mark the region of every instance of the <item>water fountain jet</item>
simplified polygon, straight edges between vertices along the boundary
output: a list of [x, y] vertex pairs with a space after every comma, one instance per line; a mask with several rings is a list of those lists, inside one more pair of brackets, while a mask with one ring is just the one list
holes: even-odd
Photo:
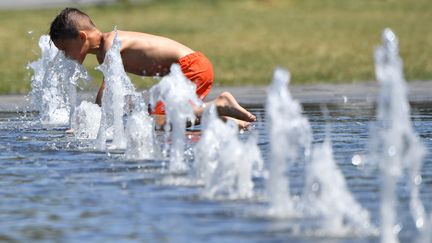
[[373, 132], [370, 143], [370, 163], [376, 164], [379, 168], [382, 176], [381, 195], [381, 238], [382, 242], [399, 242], [398, 233], [394, 228], [397, 227], [396, 220], [396, 205], [397, 201], [396, 192], [396, 186], [398, 180], [403, 174], [405, 168], [408, 172], [408, 184], [410, 188], [410, 210], [414, 220], [416, 227], [422, 230], [423, 226], [427, 220], [424, 207], [419, 197], [419, 185], [421, 181], [420, 169], [422, 168], [422, 161], [425, 154], [425, 148], [418, 137], [413, 130], [410, 118], [410, 107], [407, 97], [406, 84], [403, 74], [403, 64], [399, 54], [398, 40], [395, 34], [389, 29], [385, 29], [382, 34], [382, 45], [376, 48], [375, 53], [375, 69], [376, 77], [380, 85], [380, 93], [378, 102], [377, 117], [377, 126]]
[[136, 95], [133, 100], [131, 100], [135, 107], [133, 109], [127, 120], [126, 127], [126, 133], [127, 143], [126, 147], [125, 156], [128, 159], [138, 160], [145, 159], [149, 159], [157, 157], [157, 149], [154, 132], [154, 123], [153, 118], [149, 116], [146, 106], [141, 95]]
[[184, 76], [178, 64], [173, 64], [170, 69], [170, 73], [162, 78], [160, 82], [151, 88], [150, 93], [150, 102], [153, 109], [158, 101], [162, 101], [165, 105], [166, 118], [165, 119], [165, 130], [167, 139], [166, 144], [168, 144], [168, 134], [172, 129], [171, 136], [172, 143], [169, 152], [169, 157], [170, 163], [169, 168], [171, 172], [184, 172], [189, 170], [184, 158], [185, 144], [185, 133], [187, 121], [195, 122], [195, 118], [193, 106], [201, 106], [202, 102], [198, 98], [195, 92], [195, 84], [193, 83]]
[[295, 213], [294, 204], [289, 191], [289, 178], [287, 174], [290, 166], [300, 160], [308, 160], [310, 155], [310, 149], [312, 136], [308, 120], [302, 114], [302, 109], [299, 103], [292, 98], [288, 90], [288, 84], [290, 79], [290, 75], [288, 71], [281, 68], [277, 68], [274, 73], [273, 80], [271, 85], [268, 90], [266, 109], [267, 129], [269, 134], [270, 146], [270, 153], [269, 178], [266, 186], [269, 195], [270, 209], [270, 214], [284, 217]]
[[120, 52], [121, 44], [117, 34], [117, 30], [115, 28], [115, 36], [111, 47], [107, 52], [103, 63], [95, 69], [100, 71], [104, 74], [105, 88], [103, 92], [102, 103], [102, 108], [101, 123], [97, 138], [96, 148], [100, 150], [106, 150], [107, 131], [111, 126], [113, 130], [111, 149], [122, 149], [126, 148], [126, 142], [125, 129], [123, 119], [125, 112], [124, 108], [125, 106], [125, 97], [128, 95], [133, 95], [135, 90], [131, 82], [124, 69]]
[[41, 59], [28, 64], [28, 68], [33, 69], [34, 73], [31, 79], [32, 90], [30, 94], [33, 103], [39, 112], [40, 120], [43, 124], [60, 125], [71, 125], [71, 120], [76, 104], [76, 88], [79, 80], [91, 80], [87, 72], [83, 66], [68, 58], [52, 44], [48, 35], [42, 35], [39, 40], [39, 46], [41, 50]]
[[200, 140], [194, 147], [194, 167], [195, 177], [204, 183], [203, 195], [208, 198], [240, 199], [253, 197], [254, 184], [252, 180], [253, 175], [262, 171], [263, 163], [260, 151], [257, 145], [255, 136], [251, 136], [246, 142], [242, 142], [238, 137], [238, 126], [235, 122], [228, 120], [225, 124], [217, 115], [216, 107], [212, 104], [204, 113], [202, 120], [202, 134]]

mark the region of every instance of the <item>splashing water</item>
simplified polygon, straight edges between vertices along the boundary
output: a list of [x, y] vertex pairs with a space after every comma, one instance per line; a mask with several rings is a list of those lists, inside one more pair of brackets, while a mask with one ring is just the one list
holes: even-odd
[[[266, 107], [270, 145], [270, 172], [266, 187], [270, 203], [269, 215], [279, 217], [299, 216], [294, 224], [300, 228], [304, 226], [300, 221], [310, 219], [319, 224], [317, 235], [345, 235], [352, 232], [364, 235], [374, 229], [370, 222], [369, 214], [355, 199], [349, 191], [345, 180], [333, 157], [332, 145], [328, 133], [324, 143], [310, 149], [312, 136], [308, 120], [301, 114], [302, 110], [298, 102], [293, 100], [287, 88], [290, 76], [286, 70], [276, 69], [272, 84], [269, 89]], [[32, 90], [33, 103], [38, 106], [42, 122], [50, 124], [66, 124], [69, 120], [77, 138], [92, 139], [98, 134], [100, 144], [106, 145], [107, 130], [111, 127], [114, 131], [113, 147], [126, 149], [125, 154], [126, 159], [148, 159], [157, 156], [153, 131], [154, 121], [147, 113], [142, 97], [136, 94], [132, 85], [125, 74], [119, 53], [120, 43], [116, 35], [113, 46], [107, 54], [107, 59], [99, 68], [108, 79], [102, 110], [96, 105], [84, 102], [74, 110], [77, 80], [87, 77], [82, 67], [64, 57], [54, 46], [49, 47], [49, 39], [41, 39], [39, 44], [42, 50], [41, 59], [28, 65], [35, 71], [32, 80]], [[371, 159], [380, 168], [382, 176], [381, 231], [381, 242], [398, 242], [398, 229], [395, 208], [397, 203], [396, 184], [405, 171], [408, 176], [410, 191], [410, 210], [416, 226], [421, 233], [418, 242], [431, 242], [432, 213], [428, 218], [419, 196], [419, 187], [422, 181], [420, 171], [425, 150], [418, 136], [414, 133], [410, 119], [410, 111], [402, 69], [402, 61], [398, 54], [398, 42], [394, 33], [387, 29], [383, 34], [383, 43], [375, 52], [376, 74], [381, 86], [381, 90], [377, 114], [377, 126], [370, 141]], [[246, 143], [239, 139], [236, 125], [218, 120], [214, 106], [205, 111], [201, 140], [194, 147], [194, 176], [201, 182], [189, 185], [204, 184], [203, 194], [210, 199], [234, 199], [249, 198], [254, 195], [253, 174], [262, 169], [262, 161], [255, 137], [251, 136]], [[173, 129], [170, 156], [170, 170], [175, 172], [187, 169], [184, 152], [185, 143], [184, 133], [186, 120], [194, 120], [192, 103], [199, 104], [192, 84], [184, 78], [178, 66], [174, 65], [169, 76], [163, 79], [152, 91], [153, 105], [159, 98], [167, 104], [167, 124], [164, 129], [168, 133], [170, 123]], [[291, 196], [289, 188], [289, 172], [291, 165], [305, 160], [305, 185], [302, 197]], [[136, 106], [127, 118], [126, 129], [123, 123], [129, 102]]]
[[[126, 126], [126, 130], [127, 144], [125, 154], [126, 159], [136, 160], [155, 158], [157, 153], [155, 142], [154, 133], [154, 123], [153, 118], [149, 116], [145, 108], [145, 104], [142, 100], [142, 96], [137, 96], [135, 100], [141, 100], [141, 106], [138, 108], [136, 107], [128, 118]], [[138, 104], [140, 101], [137, 101]]]
[[350, 232], [361, 235], [372, 234], [375, 230], [370, 221], [369, 212], [362, 207], [355, 199], [348, 189], [344, 176], [338, 167], [333, 157], [333, 151], [328, 133], [324, 143], [316, 146], [313, 148], [311, 163], [307, 166], [306, 175], [306, 187], [304, 197], [307, 213], [322, 220], [321, 224], [323, 230], [326, 234], [337, 235], [344, 235]]
[[398, 40], [394, 33], [389, 29], [385, 29], [382, 35], [382, 45], [375, 49], [375, 71], [377, 79], [380, 84], [380, 94], [377, 113], [377, 127], [371, 138], [370, 146], [371, 154], [371, 163], [379, 163], [379, 167], [382, 175], [381, 196], [381, 238], [382, 242], [398, 242], [395, 208], [397, 201], [395, 192], [397, 180], [402, 176], [403, 169], [407, 169], [409, 178], [410, 194], [410, 210], [417, 228], [422, 229], [426, 219], [424, 207], [419, 197], [419, 186], [421, 182], [420, 170], [422, 167], [422, 161], [425, 154], [425, 148], [413, 130], [410, 118], [410, 109], [406, 92], [406, 84], [404, 79], [402, 70], [403, 64], [398, 52]]
[[[291, 97], [287, 86], [290, 76], [287, 70], [279, 68], [275, 70], [272, 84], [268, 92], [268, 98], [266, 106], [267, 114], [267, 126], [269, 131], [270, 149], [270, 166], [267, 185], [267, 191], [269, 195], [269, 214], [274, 217], [284, 217], [313, 218], [318, 228], [316, 233], [330, 235], [346, 235], [350, 233], [366, 235], [374, 233], [374, 228], [370, 222], [369, 213], [356, 201], [346, 185], [345, 179], [333, 158], [333, 152], [328, 134], [325, 142], [311, 150], [312, 134], [308, 119], [302, 115], [302, 109], [299, 103]], [[305, 186], [301, 200], [294, 200], [289, 191], [289, 167], [299, 161], [306, 161], [305, 180]], [[312, 160], [309, 159], [312, 151]]]
[[219, 197], [231, 199], [248, 198], [252, 197], [254, 185], [252, 178], [254, 171], [258, 172], [262, 170], [262, 160], [260, 151], [256, 143], [256, 138], [252, 136], [245, 142], [240, 141], [238, 137], [238, 127], [236, 123], [229, 121], [225, 123], [218, 118], [216, 109], [213, 105], [205, 111], [203, 119], [203, 132], [200, 140], [196, 145], [194, 149], [195, 167], [195, 171], [197, 179], [203, 181], [205, 186], [203, 190], [204, 196], [211, 198]]
[[[310, 149], [312, 138], [311, 132], [308, 120], [302, 114], [302, 109], [299, 103], [292, 98], [287, 86], [289, 82], [290, 76], [289, 72], [281, 68], [277, 68], [274, 73], [273, 80], [268, 92], [266, 107], [267, 115], [267, 125], [269, 133], [270, 147], [270, 161], [269, 176], [267, 184], [267, 190], [269, 195], [270, 207], [270, 214], [281, 217], [288, 216], [294, 213], [293, 203], [289, 189], [289, 179], [287, 175], [290, 165], [301, 159], [307, 160], [310, 155]], [[300, 157], [300, 151], [303, 151]]]
[[83, 66], [72, 60], [65, 57], [62, 51], [60, 51], [52, 44], [48, 35], [42, 35], [39, 40], [39, 46], [41, 50], [41, 58], [29, 64], [28, 67], [34, 70], [34, 74], [31, 79], [32, 90], [30, 94], [32, 98], [32, 102], [35, 106], [36, 110], [38, 110], [40, 115], [40, 119], [43, 124], [71, 125], [71, 120], [76, 104], [76, 87], [79, 80], [91, 80], [87, 72]]
[[105, 86], [102, 99], [102, 112], [100, 129], [99, 130], [96, 144], [96, 148], [100, 150], [106, 150], [107, 132], [111, 126], [113, 130], [113, 136], [111, 146], [112, 149], [122, 149], [126, 148], [126, 144], [125, 129], [123, 121], [123, 117], [125, 113], [125, 96], [134, 94], [134, 88], [124, 69], [120, 53], [121, 43], [118, 37], [117, 31], [115, 28], [115, 36], [113, 40], [113, 44], [107, 52], [103, 63], [95, 69], [100, 71], [104, 74]]
[[187, 165], [184, 159], [185, 136], [186, 122], [189, 121], [195, 121], [195, 118], [193, 106], [200, 106], [202, 102], [198, 98], [195, 93], [195, 85], [184, 76], [178, 64], [173, 64], [170, 69], [170, 73], [166, 76], [156, 85], [151, 88], [150, 93], [150, 102], [154, 108], [158, 100], [162, 101], [165, 105], [166, 115], [165, 128], [165, 132], [169, 133], [169, 124], [171, 124], [172, 130], [172, 144], [170, 148], [169, 155], [170, 162], [169, 169], [172, 171], [187, 171]]
[[85, 101], [82, 101], [80, 105], [76, 108], [74, 113], [72, 117], [72, 127], [74, 134], [77, 139], [95, 139], [97, 135], [99, 129], [101, 117], [101, 108], [96, 104]]

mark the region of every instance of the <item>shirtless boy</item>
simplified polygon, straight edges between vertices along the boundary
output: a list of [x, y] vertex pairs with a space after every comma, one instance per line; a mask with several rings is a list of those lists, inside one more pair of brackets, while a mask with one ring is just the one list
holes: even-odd
[[[179, 64], [184, 75], [196, 85], [196, 94], [203, 101], [210, 91], [213, 81], [213, 70], [211, 62], [200, 52], [196, 52], [188, 47], [173, 40], [164, 37], [143, 33], [122, 31], [118, 31], [118, 36], [121, 42], [121, 55], [125, 71], [134, 74], [144, 76], [163, 76], [168, 74], [171, 65], [175, 63]], [[82, 64], [88, 53], [95, 55], [99, 63], [103, 62], [106, 53], [112, 44], [115, 33], [111, 32], [103, 33], [95, 26], [89, 16], [77, 9], [71, 8], [66, 8], [55, 18], [51, 24], [49, 35], [54, 44], [59, 50], [64, 51], [66, 56], [77, 61]], [[249, 126], [249, 123], [256, 120], [255, 116], [239, 105], [233, 96], [227, 92], [223, 92], [214, 100], [206, 104], [213, 103], [216, 107], [220, 117], [225, 120], [230, 119], [235, 121], [242, 128]], [[151, 113], [157, 116], [160, 123], [164, 116], [164, 106], [160, 101]], [[103, 81], [96, 98], [96, 103], [101, 105], [101, 100], [105, 84]], [[194, 107], [194, 113], [199, 118], [202, 114], [206, 106], [201, 107]]]

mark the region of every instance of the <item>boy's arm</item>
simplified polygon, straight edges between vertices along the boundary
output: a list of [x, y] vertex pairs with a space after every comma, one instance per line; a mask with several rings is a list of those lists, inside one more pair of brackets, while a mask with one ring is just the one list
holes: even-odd
[[100, 106], [102, 105], [102, 100], [103, 92], [105, 88], [105, 83], [104, 79], [103, 79], [96, 98], [96, 102], [94, 102]]

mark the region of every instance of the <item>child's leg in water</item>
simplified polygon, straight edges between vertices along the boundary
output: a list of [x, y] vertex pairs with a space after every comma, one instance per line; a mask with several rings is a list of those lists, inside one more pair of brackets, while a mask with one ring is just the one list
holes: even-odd
[[244, 108], [240, 106], [234, 97], [228, 92], [222, 92], [216, 99], [212, 101], [207, 103], [204, 107], [195, 107], [195, 114], [197, 117], [201, 117], [203, 112], [205, 108], [212, 104], [215, 104], [219, 116], [222, 116], [234, 118], [238, 120], [249, 122], [256, 122], [256, 117]]
[[[228, 92], [223, 92], [214, 100], [210, 102], [207, 102], [205, 106], [199, 107], [194, 107], [194, 112], [197, 118], [194, 124], [199, 124], [201, 116], [206, 108], [210, 105], [215, 104], [216, 108], [221, 119], [225, 121], [230, 120], [236, 122], [241, 129], [247, 128], [250, 124], [250, 122], [256, 121], [256, 117], [245, 109], [239, 105], [235, 98]], [[157, 126], [162, 127], [165, 123], [165, 115], [154, 115], [156, 124]]]

